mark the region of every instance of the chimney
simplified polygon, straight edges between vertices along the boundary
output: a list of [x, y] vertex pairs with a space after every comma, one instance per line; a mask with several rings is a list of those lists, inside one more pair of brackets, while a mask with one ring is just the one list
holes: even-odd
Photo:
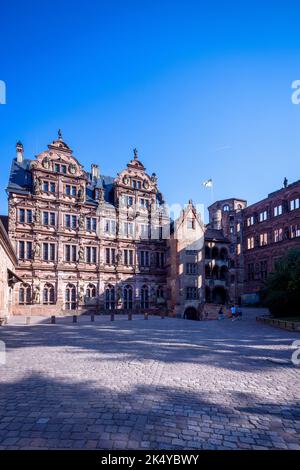
[[92, 178], [94, 179], [98, 179], [100, 175], [99, 166], [95, 164], [92, 164], [91, 167]]
[[16, 145], [16, 153], [17, 161], [18, 163], [22, 163], [23, 161], [23, 154], [24, 148], [23, 150], [23, 145], [19, 140]]

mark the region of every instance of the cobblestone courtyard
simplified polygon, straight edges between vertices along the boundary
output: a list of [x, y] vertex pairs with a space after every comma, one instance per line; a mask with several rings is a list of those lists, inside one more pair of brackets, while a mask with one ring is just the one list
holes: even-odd
[[102, 317], [91, 323], [89, 318], [80, 318], [78, 324], [72, 324], [70, 318], [59, 319], [58, 324], [52, 325], [45, 321], [27, 326], [23, 324], [10, 324], [0, 329], [0, 339], [5, 341], [7, 349], [7, 364], [0, 366], [0, 449], [82, 448], [95, 449], [300, 449], [299, 369], [290, 362], [292, 341], [300, 338], [298, 333], [292, 333], [255, 323], [255, 312], [246, 311], [242, 322], [220, 321], [196, 322], [185, 320], [135, 317], [131, 322], [123, 317], [112, 322]]

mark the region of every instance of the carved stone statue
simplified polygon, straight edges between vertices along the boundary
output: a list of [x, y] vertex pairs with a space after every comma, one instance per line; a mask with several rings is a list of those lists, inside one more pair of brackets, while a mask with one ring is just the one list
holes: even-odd
[[80, 246], [79, 251], [79, 261], [84, 261], [84, 247], [82, 246]]
[[34, 193], [36, 194], [40, 194], [41, 190], [41, 183], [39, 179], [36, 179], [34, 182]]
[[284, 187], [285, 189], [288, 185], [288, 181], [286, 177], [284, 179]]
[[48, 156], [47, 156], [43, 159], [42, 164], [42, 166], [46, 169], [48, 170], [50, 167], [50, 160]]
[[78, 224], [80, 229], [84, 229], [84, 217], [81, 213], [78, 220]]
[[33, 300], [34, 304], [39, 304], [40, 302], [40, 287], [38, 286], [36, 286], [34, 292], [33, 296]]
[[79, 292], [78, 297], [80, 303], [81, 301], [81, 304], [84, 300], [84, 287], [82, 284], [79, 288]]
[[35, 222], [36, 224], [40, 224], [41, 220], [41, 214], [39, 209], [36, 209], [35, 214]]
[[80, 202], [84, 202], [85, 198], [85, 194], [84, 196], [85, 189], [83, 185], [81, 185], [78, 191], [78, 199]]
[[152, 183], [157, 184], [158, 178], [157, 180], [157, 175], [154, 173], [152, 173], [151, 178]]
[[122, 250], [118, 250], [116, 257], [116, 259], [117, 263], [121, 263], [122, 259]]
[[40, 257], [41, 247], [39, 242], [36, 242], [34, 246], [33, 252], [34, 258], [38, 258]]

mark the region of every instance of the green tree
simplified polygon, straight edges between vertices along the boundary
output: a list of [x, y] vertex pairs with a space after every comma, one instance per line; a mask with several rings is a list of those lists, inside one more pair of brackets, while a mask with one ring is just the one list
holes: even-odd
[[273, 315], [278, 317], [285, 316], [300, 316], [300, 249], [290, 249], [276, 264], [274, 272], [269, 275], [266, 282], [265, 299], [265, 303]]

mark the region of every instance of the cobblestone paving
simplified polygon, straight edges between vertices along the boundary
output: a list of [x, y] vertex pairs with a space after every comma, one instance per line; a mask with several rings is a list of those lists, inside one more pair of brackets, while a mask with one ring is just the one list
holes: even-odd
[[56, 325], [50, 325], [48, 321], [31, 325], [11, 324], [0, 329], [0, 339], [7, 343], [7, 364], [0, 366], [0, 449], [40, 449], [44, 448], [91, 449], [300, 449], [299, 369], [290, 362], [292, 341], [300, 338], [298, 334], [255, 323], [255, 313], [247, 310], [242, 321], [232, 323], [229, 319], [221, 321], [195, 322], [186, 320], [151, 317], [146, 322], [141, 316], [129, 321], [125, 318], [118, 318], [113, 323], [102, 317], [91, 323], [88, 318], [80, 318], [78, 324], [72, 324], [69, 318], [60, 319]]

